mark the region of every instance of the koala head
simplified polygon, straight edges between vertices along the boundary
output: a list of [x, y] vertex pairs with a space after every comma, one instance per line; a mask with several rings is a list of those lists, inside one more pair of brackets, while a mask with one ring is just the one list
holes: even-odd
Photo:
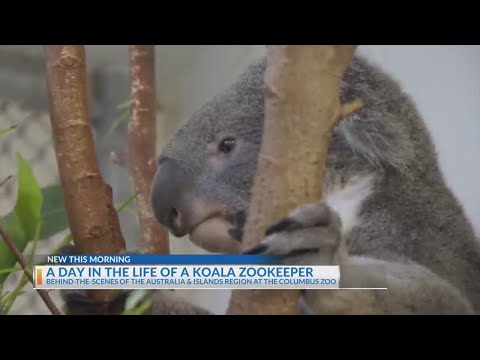
[[164, 148], [158, 160], [158, 168], [153, 184], [151, 195], [152, 208], [158, 221], [169, 229], [173, 235], [179, 237], [189, 234], [192, 242], [208, 251], [234, 253], [240, 250], [239, 236], [232, 231], [234, 222], [244, 222], [262, 136], [264, 110], [263, 99], [263, 72], [265, 68], [265, 61], [260, 61], [251, 65], [238, 81], [220, 95], [214, 98], [197, 111], [187, 123], [181, 127]]
[[[151, 191], [151, 203], [156, 219], [178, 237], [189, 234], [192, 242], [210, 252], [237, 253], [241, 247], [241, 229], [245, 220], [262, 138], [264, 111], [264, 94], [263, 89], [266, 61], [264, 57], [250, 66], [239, 79], [223, 93], [215, 97], [198, 110], [177, 132], [164, 148], [158, 161], [158, 168]], [[360, 58], [355, 58], [347, 72], [341, 87], [341, 100], [346, 101], [354, 97], [360, 97], [366, 106], [359, 112], [342, 121], [336, 128], [328, 153], [326, 183], [341, 183], [361, 173], [386, 173], [392, 176], [409, 176], [416, 173], [433, 174], [432, 169], [435, 165], [433, 148], [429, 140], [427, 132], [413, 104], [390, 77]]]

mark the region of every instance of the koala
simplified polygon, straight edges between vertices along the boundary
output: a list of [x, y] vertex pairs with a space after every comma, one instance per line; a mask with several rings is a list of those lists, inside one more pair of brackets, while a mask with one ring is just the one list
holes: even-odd
[[[412, 99], [402, 90], [397, 81], [377, 66], [357, 55], [350, 65], [341, 84], [340, 97], [343, 103], [358, 97], [364, 101], [364, 108], [340, 122], [335, 128], [328, 152], [323, 199], [293, 209], [288, 216], [269, 227], [262, 242], [244, 253], [279, 255], [287, 264], [338, 265], [341, 271], [340, 287], [384, 287], [388, 290], [303, 290], [299, 313], [306, 314], [474, 314], [480, 312], [480, 244], [462, 207], [446, 183], [438, 163], [436, 151], [427, 128]], [[189, 236], [191, 242], [213, 253], [242, 253], [243, 228], [246, 220], [262, 137], [264, 113], [264, 91], [263, 86], [266, 58], [261, 58], [250, 65], [234, 84], [201, 107], [176, 133], [162, 151], [151, 192], [151, 205], [156, 219], [176, 237]], [[210, 314], [206, 310], [178, 300], [172, 292], [159, 290], [154, 297], [150, 314]], [[67, 312], [72, 313], [86, 302], [91, 309], [98, 309], [98, 305], [77, 294], [70, 294], [66, 299]]]

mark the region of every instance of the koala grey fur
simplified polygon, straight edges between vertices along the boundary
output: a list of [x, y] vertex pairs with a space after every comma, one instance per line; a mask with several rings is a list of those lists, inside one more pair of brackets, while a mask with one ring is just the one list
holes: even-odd
[[[312, 290], [303, 292], [308, 313], [323, 314], [468, 314], [480, 312], [480, 245], [462, 207], [448, 187], [440, 170], [435, 149], [427, 129], [413, 101], [389, 75], [357, 55], [350, 66], [341, 85], [341, 100], [345, 102], [357, 97], [365, 101], [363, 109], [340, 122], [335, 130], [328, 154], [325, 191], [345, 186], [359, 177], [371, 178], [371, 190], [360, 203], [356, 221], [351, 228], [337, 231], [345, 220], [340, 216], [339, 226], [335, 226], [336, 211], [323, 202], [302, 207], [292, 212], [287, 221], [280, 222], [279, 232], [267, 236], [261, 250], [277, 248], [278, 254], [297, 243], [300, 250], [305, 242], [319, 249], [317, 253], [297, 256], [292, 262], [308, 264], [315, 263], [340, 265], [352, 284], [357, 284], [360, 276], [374, 283], [377, 276], [383, 279], [388, 290]], [[241, 233], [248, 204], [262, 138], [264, 110], [263, 83], [266, 62], [264, 58], [251, 65], [238, 81], [206, 104], [181, 127], [162, 152], [159, 165], [160, 172], [163, 159], [172, 159], [181, 173], [180, 179], [188, 179], [188, 199], [180, 205], [186, 207], [196, 202], [196, 206], [211, 209], [210, 213], [199, 216], [204, 218], [214, 213], [235, 226], [235, 217], [244, 214], [235, 231]], [[196, 236], [194, 232], [189, 235], [194, 243], [214, 252], [239, 252], [242, 243], [232, 238], [215, 236], [208, 242], [208, 236]], [[174, 300], [160, 291], [152, 313], [175, 313]], [[234, 136], [237, 146], [231, 154], [216, 154], [216, 145], [226, 136]], [[160, 202], [155, 194], [162, 185], [157, 180], [152, 189], [152, 207], [159, 221], [172, 228], [158, 208]], [[321, 229], [309, 223], [307, 212], [317, 208], [326, 225]], [[204, 314], [205, 310], [179, 303], [180, 313]], [[336, 240], [321, 245], [322, 237]], [[373, 269], [383, 269], [377, 275]]]

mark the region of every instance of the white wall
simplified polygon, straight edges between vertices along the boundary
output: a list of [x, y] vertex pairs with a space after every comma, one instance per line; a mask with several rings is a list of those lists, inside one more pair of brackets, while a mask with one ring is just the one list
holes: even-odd
[[476, 230], [480, 233], [480, 118], [480, 46], [422, 46], [418, 45], [400, 46], [375, 46], [362, 46], [359, 51], [375, 61], [393, 74], [413, 97], [430, 130], [438, 151], [441, 166], [449, 184], [462, 203]]

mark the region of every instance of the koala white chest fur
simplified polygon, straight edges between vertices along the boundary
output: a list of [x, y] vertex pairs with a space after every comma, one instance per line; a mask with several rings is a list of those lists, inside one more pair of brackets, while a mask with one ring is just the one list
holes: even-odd
[[374, 179], [374, 175], [367, 175], [365, 176], [357, 176], [352, 178], [345, 184], [338, 183], [327, 186], [326, 189], [325, 201], [332, 209], [336, 211], [340, 218], [341, 224], [342, 236], [348, 233], [359, 223], [359, 218], [358, 216], [363, 202], [373, 193]]

